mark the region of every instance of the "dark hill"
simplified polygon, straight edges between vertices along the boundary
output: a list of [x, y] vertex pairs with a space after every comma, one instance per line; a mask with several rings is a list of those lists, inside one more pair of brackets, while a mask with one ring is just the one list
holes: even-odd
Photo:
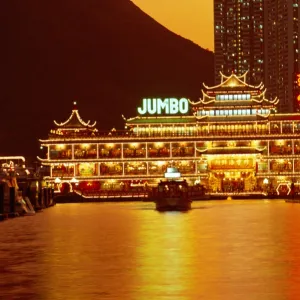
[[2, 0], [0, 7], [0, 92], [1, 107], [0, 128], [0, 154], [39, 155], [38, 138], [46, 137], [54, 119], [60, 122], [65, 120], [69, 115], [73, 101], [77, 101], [81, 115], [85, 119], [98, 120], [98, 129], [110, 129], [114, 126], [123, 130], [122, 114], [128, 117], [136, 115], [136, 107], [140, 105], [142, 97], [186, 96], [195, 99], [199, 97], [203, 81], [210, 85], [213, 81], [213, 53], [203, 49], [195, 44], [171, 32], [144, 13], [129, 0], [21, 0]]

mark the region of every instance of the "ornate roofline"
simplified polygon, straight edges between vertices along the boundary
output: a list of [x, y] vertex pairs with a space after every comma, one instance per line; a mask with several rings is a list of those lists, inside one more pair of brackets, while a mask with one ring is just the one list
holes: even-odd
[[[264, 102], [265, 102], [272, 105], [277, 105], [279, 101], [279, 100], [277, 97], [272, 100], [269, 100], [265, 98], [266, 89], [264, 89], [262, 93], [260, 95], [251, 97], [251, 99], [249, 100], [240, 100], [238, 101], [253, 102], [260, 104], [261, 104]], [[200, 97], [198, 102], [190, 102], [192, 106], [203, 105], [208, 105], [212, 103], [217, 102], [216, 98], [211, 96], [207, 95], [204, 90], [202, 90], [203, 98], [202, 100]], [[206, 101], [206, 99], [211, 99], [208, 101]], [[256, 99], [259, 98], [261, 99]], [[223, 100], [222, 102], [224, 102]]]
[[92, 124], [90, 126], [90, 120], [89, 120], [86, 122], [83, 121], [79, 114], [77, 107], [76, 102], [73, 103], [73, 108], [72, 112], [70, 116], [65, 122], [59, 123], [54, 120], [54, 124], [57, 126], [61, 127], [65, 126], [71, 121], [74, 116], [82, 126], [91, 128], [95, 126], [96, 125], [96, 121]]
[[[246, 81], [246, 75], [247, 75], [249, 71], [248, 69], [245, 73], [240, 76], [236, 75], [237, 78], [242, 80], [242, 77], [244, 82]], [[224, 82], [224, 77], [225, 79], [225, 81], [231, 77], [231, 75], [229, 76], [227, 76], [220, 71], [219, 74], [220, 72], [221, 78], [221, 82]]]
[[203, 86], [208, 90], [211, 90], [222, 87], [223, 86], [231, 80], [235, 80], [239, 83], [238, 86], [244, 86], [249, 87], [255, 89], [260, 89], [263, 85], [262, 81], [258, 86], [254, 86], [246, 83], [246, 76], [248, 72], [248, 71], [241, 76], [237, 76], [237, 75], [233, 73], [229, 76], [224, 75], [222, 72], [220, 72], [221, 76], [221, 83], [218, 85], [210, 87], [204, 84], [203, 82]]

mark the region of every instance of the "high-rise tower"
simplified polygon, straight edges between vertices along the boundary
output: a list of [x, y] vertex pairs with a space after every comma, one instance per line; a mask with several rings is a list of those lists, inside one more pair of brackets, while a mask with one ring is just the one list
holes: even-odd
[[273, 99], [277, 96], [280, 100], [278, 108], [281, 112], [290, 112], [297, 108], [296, 96], [297, 92], [296, 80], [299, 69], [299, 0], [214, 0], [215, 50], [215, 74], [216, 82], [219, 81], [220, 71], [226, 74], [233, 72], [240, 76], [248, 70], [249, 82], [254, 85], [264, 81], [267, 89], [269, 98]]
[[263, 57], [264, 53], [263, 49], [264, 39], [263, 27], [264, 23], [263, 0], [254, 1], [252, 0], [214, 0], [215, 44], [215, 78], [216, 82], [220, 82], [220, 71], [225, 74], [235, 73], [241, 75], [248, 71], [248, 79], [251, 85], [264, 81]]

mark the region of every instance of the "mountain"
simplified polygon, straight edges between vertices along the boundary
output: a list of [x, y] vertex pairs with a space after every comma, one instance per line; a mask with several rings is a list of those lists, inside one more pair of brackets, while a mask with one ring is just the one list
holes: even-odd
[[136, 116], [136, 109], [141, 103], [142, 97], [177, 97], [184, 96], [197, 100], [201, 95], [202, 83], [213, 84], [214, 53], [208, 51], [168, 30], [142, 11], [129, 0], [2, 0], [0, 14], [0, 96], [1, 106], [0, 129], [0, 155], [28, 155], [35, 156], [39, 154], [38, 139], [46, 137], [53, 124], [53, 119], [59, 122], [66, 121], [71, 111], [73, 101], [77, 101], [80, 114], [84, 120], [96, 120], [98, 129], [124, 128], [122, 113], [127, 117]]

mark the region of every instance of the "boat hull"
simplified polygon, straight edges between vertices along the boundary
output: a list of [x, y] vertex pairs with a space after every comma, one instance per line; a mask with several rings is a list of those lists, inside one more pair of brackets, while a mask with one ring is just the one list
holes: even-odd
[[160, 198], [156, 199], [155, 203], [156, 205], [156, 210], [161, 211], [183, 211], [190, 210], [191, 208], [191, 200], [183, 198], [171, 198], [165, 197], [167, 198]]

